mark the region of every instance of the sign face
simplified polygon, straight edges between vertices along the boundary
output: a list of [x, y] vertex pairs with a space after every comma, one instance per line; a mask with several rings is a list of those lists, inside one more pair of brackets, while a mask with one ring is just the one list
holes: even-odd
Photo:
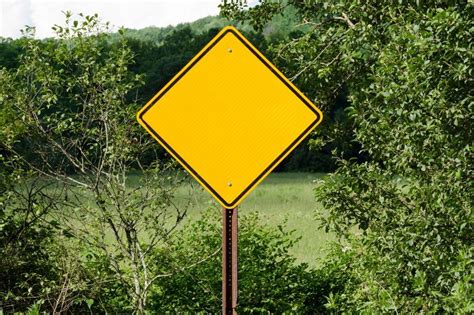
[[315, 128], [322, 121], [322, 113], [240, 33], [233, 27], [226, 27], [213, 39], [160, 91], [137, 113], [138, 121], [171, 155], [226, 208], [234, 208]]

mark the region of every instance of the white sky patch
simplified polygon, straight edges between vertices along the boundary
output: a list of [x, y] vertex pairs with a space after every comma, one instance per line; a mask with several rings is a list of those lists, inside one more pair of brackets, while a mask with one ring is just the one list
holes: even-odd
[[248, 0], [248, 2], [247, 2], [249, 7], [253, 7], [259, 4], [260, 4], [260, 0]]
[[29, 0], [15, 1], [17, 0], [0, 0], [0, 36], [7, 37], [13, 37], [15, 38], [21, 35], [20, 29], [23, 29], [27, 25], [32, 25], [31, 12], [31, 1]]
[[36, 37], [41, 38], [54, 36], [51, 27], [55, 24], [63, 25], [64, 21], [64, 15], [61, 11], [70, 11], [75, 14], [82, 13], [89, 15], [97, 13], [103, 21], [108, 21], [117, 28], [123, 26], [127, 28], [139, 29], [149, 26], [163, 26], [174, 25], [185, 22], [190, 22], [209, 15], [217, 15], [219, 11], [218, 6], [221, 0], [91, 0], [0, 0], [0, 36], [16, 38], [20, 36], [20, 30], [27, 25], [36, 27]]

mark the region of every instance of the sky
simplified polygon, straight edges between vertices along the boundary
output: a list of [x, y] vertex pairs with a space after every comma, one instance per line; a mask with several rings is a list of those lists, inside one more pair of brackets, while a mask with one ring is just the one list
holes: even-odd
[[99, 14], [103, 21], [108, 21], [117, 28], [122, 27], [138, 29], [150, 26], [163, 26], [174, 25], [184, 22], [190, 22], [209, 15], [215, 15], [219, 13], [218, 5], [221, 0], [0, 0], [0, 37], [7, 37], [16, 38], [21, 35], [20, 31], [25, 25], [36, 26], [36, 37], [41, 38], [54, 36], [51, 27], [55, 24], [63, 25], [64, 15], [61, 11], [72, 11], [72, 13], [82, 13], [86, 15]]

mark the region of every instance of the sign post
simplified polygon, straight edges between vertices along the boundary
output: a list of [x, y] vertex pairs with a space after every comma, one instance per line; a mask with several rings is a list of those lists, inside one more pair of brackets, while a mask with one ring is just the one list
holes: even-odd
[[238, 248], [237, 244], [238, 236], [238, 217], [237, 206], [236, 208], [230, 209], [223, 208], [222, 250], [222, 302], [222, 314], [229, 315], [237, 314], [236, 309], [237, 305], [238, 277], [238, 271], [237, 256]]
[[236, 314], [237, 300], [237, 207], [254, 188], [322, 122], [322, 112], [301, 92], [234, 27], [228, 26], [223, 29], [138, 112], [137, 120], [223, 207], [223, 270], [223, 314]]

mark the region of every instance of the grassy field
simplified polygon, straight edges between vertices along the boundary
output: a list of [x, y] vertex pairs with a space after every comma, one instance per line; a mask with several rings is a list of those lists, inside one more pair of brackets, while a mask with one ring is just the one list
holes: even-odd
[[[239, 207], [239, 216], [254, 212], [259, 212], [263, 224], [267, 224], [276, 227], [285, 223], [288, 230], [294, 230], [294, 238], [301, 238], [297, 244], [292, 248], [291, 253], [299, 262], [307, 262], [311, 267], [317, 264], [316, 259], [325, 256], [324, 250], [329, 241], [335, 240], [335, 236], [318, 229], [318, 223], [315, 217], [315, 212], [321, 209], [321, 205], [315, 201], [314, 192], [315, 181], [325, 175], [318, 173], [273, 173], [268, 176], [242, 203]], [[183, 185], [176, 189], [175, 202], [181, 209], [189, 201], [188, 213], [181, 227], [197, 219], [203, 211], [209, 208], [213, 208], [220, 213], [221, 207], [194, 179], [190, 179], [189, 184]], [[137, 185], [141, 175], [136, 173], [129, 176], [131, 186]], [[84, 200], [94, 206], [94, 202]]]
[[[302, 238], [292, 250], [292, 254], [301, 262], [314, 266], [316, 258], [324, 256], [323, 250], [328, 241], [334, 240], [334, 236], [317, 229], [318, 224], [315, 218], [315, 211], [322, 206], [315, 201], [313, 190], [315, 181], [324, 174], [304, 173], [274, 173], [265, 179], [243, 202], [239, 207], [239, 215], [257, 211], [262, 215], [262, 223], [269, 224], [275, 227], [287, 221], [287, 228], [295, 231], [294, 236]], [[188, 220], [196, 219], [201, 211], [211, 206], [219, 208], [210, 195], [197, 185], [193, 185], [193, 199], [189, 212]], [[186, 194], [190, 187], [183, 187], [177, 194]]]

